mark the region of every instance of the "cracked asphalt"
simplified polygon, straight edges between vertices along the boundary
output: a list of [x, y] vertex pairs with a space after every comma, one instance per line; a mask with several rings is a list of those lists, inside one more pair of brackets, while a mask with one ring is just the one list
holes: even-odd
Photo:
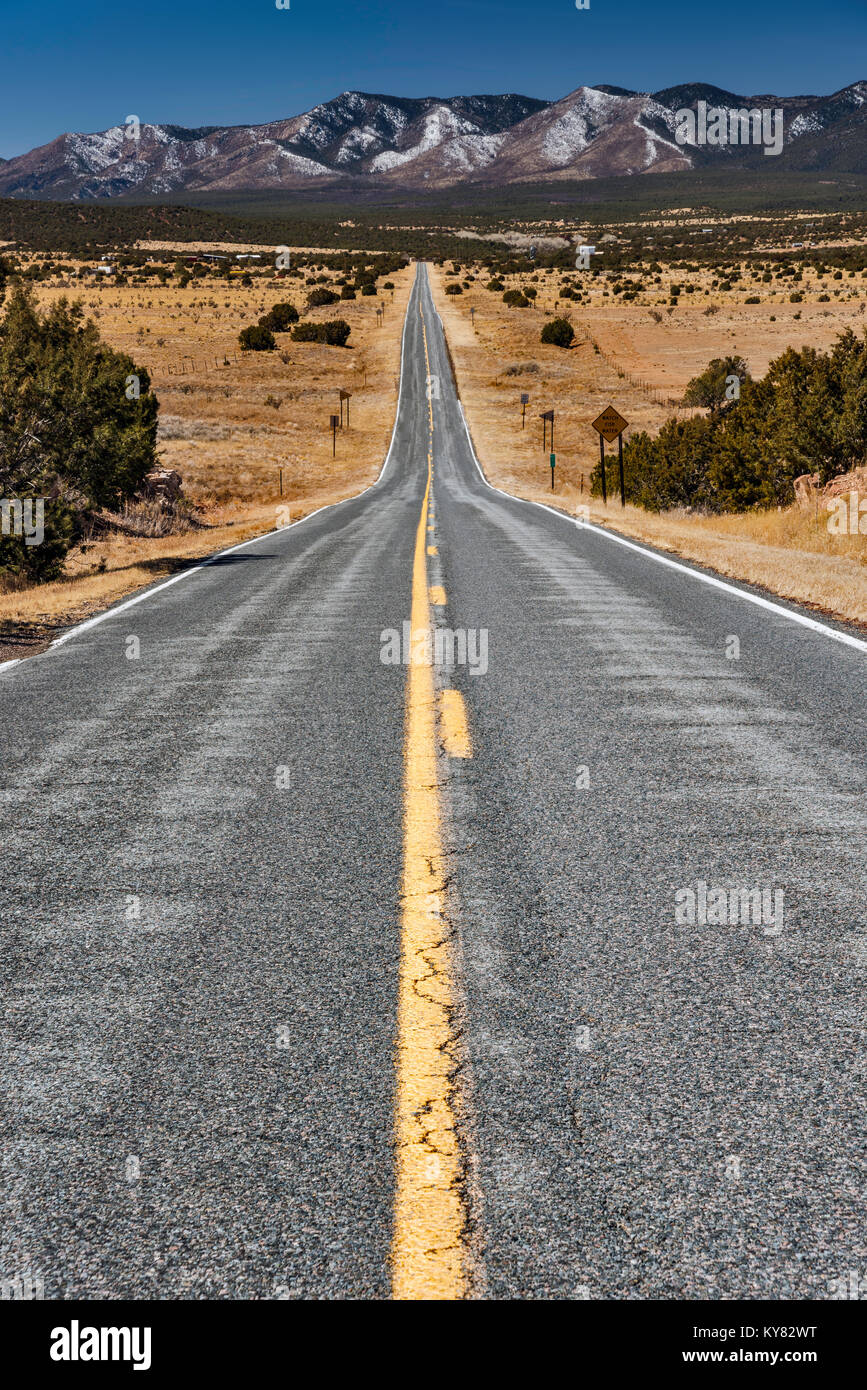
[[[448, 760], [442, 792], [467, 1084], [462, 1119], [479, 1274], [472, 1289], [493, 1298], [822, 1299], [848, 1270], [867, 1270], [864, 1230], [865, 653], [485, 485], [474, 461], [423, 268], [409, 305], [399, 421], [383, 478], [364, 495], [228, 554], [0, 675], [4, 873], [0, 885], [4, 1019], [0, 1088], [0, 1277], [36, 1271], [49, 1299], [384, 1298], [390, 1296], [406, 667], [380, 662], [381, 632], [409, 619], [415, 533], [426, 479], [428, 420], [419, 303], [440, 395], [434, 401], [434, 546], [427, 577], [446, 590], [440, 625], [488, 633], [487, 671], [437, 673], [464, 696], [474, 756]], [[703, 885], [784, 890], [783, 927], [677, 921], [675, 894]]]

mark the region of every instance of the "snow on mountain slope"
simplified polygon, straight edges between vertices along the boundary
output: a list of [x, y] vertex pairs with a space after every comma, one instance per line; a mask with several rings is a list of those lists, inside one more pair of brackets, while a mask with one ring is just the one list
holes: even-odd
[[495, 164], [488, 172], [507, 182], [521, 179], [606, 177], [643, 172], [649, 168], [664, 171], [691, 167], [689, 157], [670, 139], [668, 121], [673, 132], [673, 113], [665, 111], [648, 96], [619, 94], [583, 86], [542, 112], [532, 116], [511, 131]]
[[402, 168], [419, 160], [431, 151], [439, 150], [445, 168], [470, 171], [489, 163], [501, 145], [503, 136], [486, 135], [476, 123], [458, 115], [445, 105], [438, 105], [425, 114], [421, 135], [416, 144], [406, 149], [384, 151], [370, 161], [369, 171], [376, 173]]

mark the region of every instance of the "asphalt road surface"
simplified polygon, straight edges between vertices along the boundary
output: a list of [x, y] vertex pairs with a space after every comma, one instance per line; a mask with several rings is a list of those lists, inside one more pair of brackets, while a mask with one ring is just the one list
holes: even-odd
[[[823, 1299], [867, 1264], [864, 1231], [865, 708], [867, 648], [781, 604], [764, 605], [588, 527], [488, 488], [475, 461], [447, 363], [441, 327], [422, 268], [408, 310], [396, 435], [380, 481], [364, 495], [214, 559], [1, 674], [3, 855], [0, 1278], [42, 1281], [45, 1298], [389, 1298], [402, 1221], [410, 1269], [399, 1296], [425, 1297], [424, 1259], [413, 1272], [414, 1222], [457, 1192], [461, 1224], [451, 1248], [450, 1296], [621, 1299]], [[448, 659], [431, 668], [436, 689], [457, 692], [436, 737], [437, 825], [422, 816], [416, 831], [435, 837], [449, 947], [441, 1002], [451, 1030], [443, 1128], [453, 1125], [460, 1180], [430, 1168], [429, 1189], [413, 1187], [395, 1149], [400, 1085], [412, 1088], [416, 1038], [403, 1002], [411, 791], [408, 680], [417, 660], [383, 660], [387, 639], [419, 613], [418, 565], [426, 566], [433, 624], [457, 634]]]

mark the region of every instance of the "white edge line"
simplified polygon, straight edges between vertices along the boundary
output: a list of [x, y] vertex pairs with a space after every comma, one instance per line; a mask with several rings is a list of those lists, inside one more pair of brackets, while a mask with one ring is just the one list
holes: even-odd
[[410, 306], [413, 295], [419, 282], [419, 263], [416, 263], [416, 274], [408, 301], [404, 322], [401, 341], [400, 365], [398, 398], [393, 429], [388, 451], [378, 478], [377, 483], [381, 481], [389, 464], [394, 446], [399, 422], [405, 376], [404, 371], [404, 360], [406, 333], [410, 318]]
[[[36, 655], [46, 655], [82, 633], [150, 598], [207, 567], [226, 555], [302, 525], [322, 512], [357, 500], [375, 487], [382, 480], [391, 458], [398, 427], [404, 382], [404, 362], [406, 331], [410, 316], [408, 299], [401, 343], [400, 369], [398, 399], [390, 445], [377, 481], [351, 497], [319, 508], [287, 526], [280, 527], [214, 553], [200, 563], [141, 593], [134, 596], [75, 626], [53, 641], [45, 651]], [[21, 663], [21, 658], [0, 663], [0, 674]], [[410, 294], [410, 300], [418, 282], [418, 267]]]
[[758, 595], [746, 591], [717, 577], [709, 575], [630, 540], [608, 529], [569, 515], [565, 512], [542, 503], [517, 496], [495, 486], [486, 478], [475, 452], [462, 403], [458, 397], [458, 404], [471, 454], [483, 483], [492, 490], [511, 500], [538, 507], [579, 528], [589, 530], [658, 563], [759, 607], [763, 608], [835, 641], [867, 653], [867, 641], [838, 630]]

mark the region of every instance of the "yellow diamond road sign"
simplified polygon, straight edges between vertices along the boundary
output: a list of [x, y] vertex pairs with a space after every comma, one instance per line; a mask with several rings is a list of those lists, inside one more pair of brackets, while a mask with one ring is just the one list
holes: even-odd
[[611, 444], [622, 432], [627, 427], [628, 423], [613, 407], [609, 405], [597, 419], [592, 422], [593, 427]]

